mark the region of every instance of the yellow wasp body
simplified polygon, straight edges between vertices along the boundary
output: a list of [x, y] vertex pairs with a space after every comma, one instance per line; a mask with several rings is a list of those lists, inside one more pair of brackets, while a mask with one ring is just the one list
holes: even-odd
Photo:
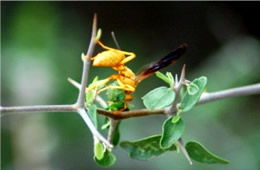
[[94, 57], [90, 59], [93, 60], [93, 66], [100, 67], [110, 67], [119, 72], [116, 74], [114, 74], [103, 80], [101, 80], [94, 84], [89, 86], [86, 90], [87, 92], [98, 87], [107, 83], [112, 80], [117, 80], [118, 86], [107, 85], [107, 86], [99, 90], [98, 93], [100, 93], [105, 90], [110, 89], [120, 89], [124, 90], [125, 94], [125, 104], [124, 108], [116, 113], [120, 113], [122, 111], [127, 108], [127, 103], [133, 99], [132, 94], [135, 90], [137, 85], [143, 80], [161, 69], [170, 65], [174, 63], [183, 55], [187, 48], [187, 44], [183, 44], [166, 56], [148, 67], [142, 72], [136, 76], [131, 69], [125, 66], [126, 63], [134, 59], [136, 57], [135, 53], [123, 51], [116, 49], [108, 47], [103, 44], [97, 39], [95, 39], [100, 46], [106, 50], [98, 54]]
[[99, 40], [95, 39], [98, 44], [103, 48], [107, 50], [96, 55], [96, 56], [90, 59], [93, 60], [93, 66], [100, 67], [110, 67], [115, 70], [118, 71], [118, 74], [114, 74], [107, 78], [87, 88], [86, 91], [88, 91], [97, 87], [101, 85], [107, 84], [109, 81], [113, 80], [117, 80], [117, 82], [119, 86], [113, 86], [109, 85], [98, 91], [98, 93], [110, 88], [118, 89], [122, 89], [124, 90], [126, 95], [125, 98], [125, 102], [127, 102], [131, 101], [133, 97], [132, 97], [131, 93], [135, 91], [136, 87], [135, 75], [132, 70], [125, 66], [126, 63], [134, 59], [136, 56], [134, 53], [130, 52], [123, 51], [116, 49], [108, 47], [101, 43]]

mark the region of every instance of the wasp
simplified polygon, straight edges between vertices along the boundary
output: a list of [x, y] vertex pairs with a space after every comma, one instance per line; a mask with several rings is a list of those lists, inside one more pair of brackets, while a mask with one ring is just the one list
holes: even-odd
[[176, 62], [185, 52], [187, 48], [187, 44], [182, 44], [177, 48], [173, 51], [158, 61], [152, 64], [146, 68], [139, 74], [135, 75], [132, 70], [128, 68], [125, 64], [132, 60], [137, 56], [132, 52], [128, 52], [113, 48], [105, 46], [99, 39], [94, 39], [105, 51], [102, 52], [91, 58], [94, 67], [110, 67], [118, 72], [117, 74], [114, 74], [103, 80], [101, 80], [94, 84], [89, 86], [86, 90], [87, 92], [100, 86], [105, 85], [112, 80], [116, 80], [118, 85], [108, 85], [98, 91], [98, 94], [108, 89], [122, 89], [125, 93], [125, 97], [124, 101], [125, 105], [123, 109], [116, 113], [121, 112], [127, 108], [127, 103], [133, 100], [132, 94], [136, 89], [137, 85], [142, 81], [152, 75], [156, 72]]

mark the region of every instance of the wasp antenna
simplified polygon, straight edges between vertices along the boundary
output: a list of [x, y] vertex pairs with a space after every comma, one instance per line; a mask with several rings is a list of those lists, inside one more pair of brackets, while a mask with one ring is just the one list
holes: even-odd
[[112, 30], [111, 35], [112, 37], [114, 42], [116, 45], [117, 49], [121, 50], [120, 49], [120, 47], [115, 35], [113, 31]]

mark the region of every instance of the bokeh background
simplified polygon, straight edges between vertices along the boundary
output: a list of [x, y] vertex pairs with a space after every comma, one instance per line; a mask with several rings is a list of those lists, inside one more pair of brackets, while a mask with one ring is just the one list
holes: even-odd
[[[98, 15], [98, 26], [103, 29], [102, 41], [109, 46], [115, 47], [110, 32], [114, 31], [122, 49], [136, 53], [137, 57], [127, 65], [136, 72], [143, 66], [162, 57], [184, 42], [190, 44], [187, 53], [178, 63], [163, 70], [179, 74], [183, 64], [187, 64], [187, 78], [191, 80], [202, 75], [208, 77], [208, 91], [214, 91], [256, 83], [260, 81], [259, 13], [259, 2], [126, 2], [1, 2], [1, 105], [7, 106], [20, 105], [59, 104], [75, 103], [78, 91], [67, 80], [68, 76], [80, 82], [82, 66], [80, 56], [82, 52], [86, 52], [90, 38], [92, 19], [95, 11]], [[183, 118], [186, 123], [186, 130], [183, 138], [186, 142], [193, 139], [202, 142], [208, 149], [232, 162], [227, 165], [208, 165], [195, 162], [191, 167], [182, 153], [170, 152], [150, 161], [138, 161], [130, 159], [125, 151], [119, 147], [114, 150], [117, 160], [116, 164], [109, 169], [132, 169], [167, 170], [172, 169], [211, 170], [224, 169], [229, 170], [260, 169], [260, 96], [253, 96], [228, 99], [199, 106], [187, 113], [183, 114]], [[34, 113], [5, 116], [1, 118], [1, 170], [72, 170], [101, 169], [93, 160], [93, 142], [91, 134], [79, 115], [71, 113]], [[161, 132], [161, 125], [166, 117], [160, 116], [153, 116], [124, 120], [121, 125], [121, 140], [135, 140]], [[154, 88], [165, 84], [154, 76], [142, 82], [138, 87], [132, 103], [136, 109], [143, 108], [141, 97]], [[89, 81], [97, 75], [104, 78], [114, 73], [111, 68], [95, 68], [91, 67]], [[100, 52], [102, 48], [96, 47], [96, 53]]]

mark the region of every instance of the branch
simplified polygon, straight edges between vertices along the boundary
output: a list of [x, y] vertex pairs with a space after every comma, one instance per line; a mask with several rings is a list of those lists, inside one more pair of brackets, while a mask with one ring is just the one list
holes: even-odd
[[75, 105], [37, 105], [39, 106], [35, 105], [37, 106], [23, 106], [5, 107], [0, 107], [1, 115], [2, 116], [3, 116], [7, 114], [13, 113], [17, 113], [40, 112], [75, 112], [77, 111], [77, 107], [76, 109]]
[[233, 97], [249, 95], [260, 94], [260, 83], [257, 84], [251, 85], [250, 85], [242, 87], [234, 88], [226, 90], [224, 90], [216, 92], [207, 93], [203, 93], [198, 103], [196, 104], [202, 104], [218, 100]]
[[79, 93], [77, 101], [74, 105], [58, 105], [36, 106], [28, 106], [6, 107], [0, 107], [1, 115], [1, 116], [6, 114], [8, 113], [33, 112], [58, 112], [56, 111], [63, 112], [78, 112], [85, 122], [94, 136], [94, 138], [99, 140], [104, 143], [107, 147], [111, 148], [113, 147], [98, 131], [88, 116], [87, 113], [84, 108], [85, 96], [85, 88], [87, 84], [88, 74], [89, 74], [90, 58], [92, 57], [96, 43], [97, 42], [93, 39], [96, 35], [97, 29], [97, 18], [96, 13], [94, 16], [90, 44], [88, 50], [86, 59], [83, 60], [83, 68], [81, 81]]
[[118, 120], [117, 120], [110, 118], [110, 125], [108, 133], [107, 139], [111, 144], [113, 141], [113, 140], [117, 126], [118, 126], [120, 121]]
[[130, 118], [144, 116], [156, 115], [161, 114], [165, 114], [165, 109], [159, 109], [153, 110], [143, 109], [130, 111], [124, 112], [119, 113], [121, 114], [115, 114], [112, 112], [101, 109], [98, 109], [97, 112], [102, 115], [109, 117], [113, 119], [118, 120]]
[[[207, 93], [203, 94], [197, 104], [202, 104], [232, 97], [235, 97], [249, 95], [260, 94], [260, 83], [252, 85], [250, 85], [242, 87], [234, 88], [226, 90], [219, 91], [217, 92]], [[168, 107], [169, 108], [152, 110], [145, 109], [129, 111], [120, 113], [121, 114], [115, 114], [106, 110], [98, 109], [98, 113], [103, 115], [114, 119], [117, 120], [130, 118], [143, 116], [158, 115], [166, 114], [167, 115], [170, 108]]]
[[77, 101], [77, 103], [76, 104], [80, 106], [78, 107], [84, 107], [85, 95], [85, 89], [87, 85], [88, 76], [90, 64], [90, 59], [93, 55], [94, 50], [96, 43], [97, 42], [93, 39], [96, 37], [97, 29], [97, 18], [96, 13], [94, 16], [92, 30], [91, 38], [90, 43], [87, 54], [87, 58], [83, 60], [83, 68], [81, 82], [81, 86]]
[[78, 112], [85, 122], [89, 128], [94, 137], [95, 138], [96, 138], [106, 145], [107, 147], [111, 148], [114, 146], [112, 145], [97, 131], [96, 127], [95, 127], [87, 114], [88, 113], [84, 110], [86, 109], [81, 108], [77, 110], [79, 111]]

